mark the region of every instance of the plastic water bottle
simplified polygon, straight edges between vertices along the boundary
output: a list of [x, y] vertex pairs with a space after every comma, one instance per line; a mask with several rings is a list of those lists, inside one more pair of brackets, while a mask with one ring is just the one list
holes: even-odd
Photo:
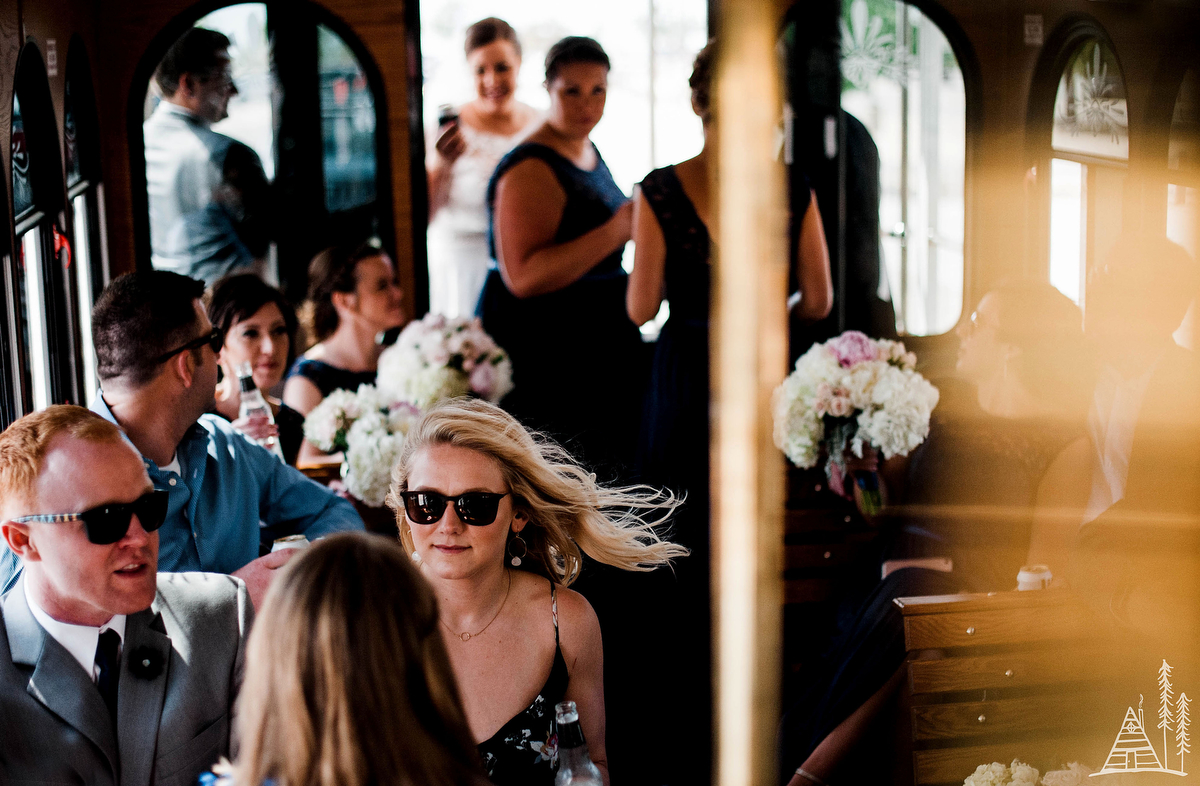
[[576, 704], [570, 700], [556, 704], [557, 735], [558, 743], [558, 768], [555, 778], [555, 786], [604, 786], [602, 775], [589, 756], [588, 750], [580, 724]]
[[[239, 418], [264, 419], [269, 423], [274, 424], [273, 414], [271, 408], [255, 384], [252, 375], [252, 368], [249, 362], [245, 361], [239, 365], [237, 372], [240, 392]], [[273, 436], [256, 440], [258, 444], [274, 453], [281, 462], [285, 461], [277, 439]]]

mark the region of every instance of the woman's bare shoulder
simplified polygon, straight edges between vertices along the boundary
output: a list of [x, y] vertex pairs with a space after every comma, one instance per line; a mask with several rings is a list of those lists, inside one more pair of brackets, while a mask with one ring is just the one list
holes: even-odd
[[576, 653], [593, 646], [599, 646], [601, 633], [598, 618], [589, 601], [581, 593], [559, 586], [556, 590], [560, 639], [565, 655]]

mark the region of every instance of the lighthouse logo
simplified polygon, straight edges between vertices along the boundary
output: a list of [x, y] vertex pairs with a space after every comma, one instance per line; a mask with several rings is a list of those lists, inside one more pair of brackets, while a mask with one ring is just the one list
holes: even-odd
[[1097, 772], [1091, 773], [1091, 777], [1121, 773], [1154, 772], [1185, 776], [1184, 757], [1190, 752], [1189, 717], [1191, 699], [1182, 691], [1176, 699], [1171, 679], [1172, 668], [1164, 659], [1158, 671], [1159, 702], [1158, 719], [1155, 731], [1162, 730], [1163, 749], [1161, 759], [1146, 730], [1143, 707], [1143, 697], [1139, 696], [1139, 706], [1136, 712], [1129, 707], [1103, 768]]

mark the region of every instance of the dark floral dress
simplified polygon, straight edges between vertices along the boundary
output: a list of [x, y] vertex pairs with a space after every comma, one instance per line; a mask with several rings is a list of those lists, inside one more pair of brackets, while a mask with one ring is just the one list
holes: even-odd
[[490, 738], [478, 746], [489, 779], [497, 786], [552, 786], [557, 766], [557, 742], [555, 716], [555, 706], [564, 699], [570, 676], [559, 643], [557, 604], [555, 587], [551, 583], [552, 613], [555, 631], [556, 649], [551, 672], [545, 684], [530, 705], [507, 722]]

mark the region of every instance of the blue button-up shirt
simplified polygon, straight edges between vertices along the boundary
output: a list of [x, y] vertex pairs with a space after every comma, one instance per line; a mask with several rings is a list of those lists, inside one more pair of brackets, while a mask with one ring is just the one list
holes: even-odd
[[[339, 531], [363, 529], [363, 523], [351, 503], [311, 480], [241, 434], [220, 416], [205, 414], [193, 425], [176, 449], [181, 473], [160, 470], [154, 462], [143, 457], [148, 475], [156, 488], [169, 491], [168, 513], [159, 533], [159, 571], [197, 571], [232, 573], [259, 556], [260, 528], [269, 528], [275, 537], [303, 533], [311, 539]], [[7, 591], [15, 582], [21, 568], [20, 560], [5, 546], [0, 552], [0, 590]], [[117, 422], [100, 394], [90, 408], [112, 423]]]
[[[310, 539], [340, 531], [363, 529], [363, 523], [351, 503], [278, 460], [273, 454], [236, 431], [229, 422], [216, 415], [205, 414], [191, 427], [176, 449], [181, 473], [162, 470], [150, 459], [142, 457], [153, 486], [169, 491], [168, 512], [159, 537], [158, 570], [171, 572], [194, 571], [232, 573], [259, 556], [260, 527], [268, 527], [278, 535], [305, 534]], [[91, 408], [105, 419], [117, 423], [102, 396], [97, 396]]]

